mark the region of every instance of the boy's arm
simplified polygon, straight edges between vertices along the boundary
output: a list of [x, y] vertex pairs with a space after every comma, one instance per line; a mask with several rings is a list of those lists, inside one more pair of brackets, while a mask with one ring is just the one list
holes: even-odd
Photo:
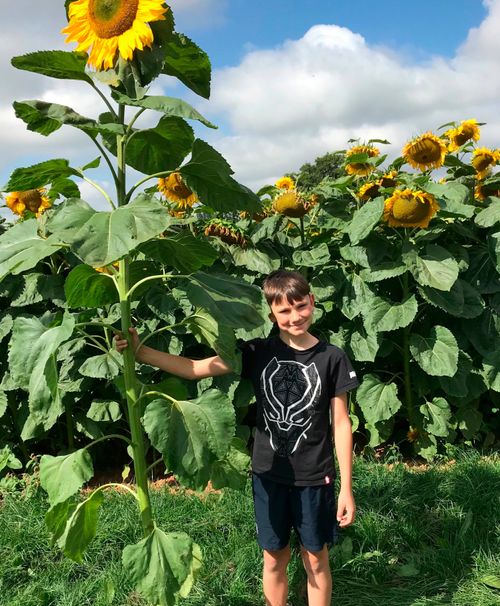
[[351, 421], [349, 417], [347, 405], [347, 394], [343, 393], [338, 395], [331, 399], [332, 415], [332, 430], [334, 438], [335, 448], [340, 474], [340, 490], [338, 498], [337, 517], [340, 526], [343, 527], [350, 525], [354, 521], [355, 513], [355, 504], [352, 489], [352, 454], [353, 446]]
[[[215, 356], [199, 360], [194, 360], [181, 356], [174, 355], [154, 349], [144, 345], [139, 348], [139, 338], [135, 329], [130, 329], [132, 344], [136, 360], [142, 363], [157, 367], [165, 371], [177, 376], [188, 379], [200, 379], [213, 376], [225, 375], [233, 371], [220, 356]], [[116, 338], [116, 347], [119, 352], [129, 345], [125, 339]]]

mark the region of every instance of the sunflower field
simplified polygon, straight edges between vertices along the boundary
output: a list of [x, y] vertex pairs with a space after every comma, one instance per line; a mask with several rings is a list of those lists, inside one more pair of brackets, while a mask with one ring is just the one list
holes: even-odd
[[[202, 558], [198, 546], [184, 533], [162, 531], [155, 523], [147, 480], [159, 462], [185, 486], [195, 489], [245, 486], [249, 460], [247, 446], [251, 436], [252, 389], [239, 375], [238, 340], [267, 335], [273, 330], [259, 287], [266, 274], [280, 267], [299, 269], [311, 282], [316, 300], [315, 333], [347, 350], [363, 380], [350, 405], [359, 448], [396, 443], [406, 452], [432, 460], [450, 443], [466, 441], [485, 449], [495, 445], [500, 404], [500, 176], [494, 175], [500, 151], [477, 146], [482, 125], [473, 120], [449, 124], [410, 140], [398, 158], [389, 163], [381, 151], [384, 140], [372, 140], [332, 154], [338, 173], [313, 183], [304, 173], [290, 174], [255, 193], [236, 181], [228, 163], [212, 146], [195, 136], [191, 122], [214, 128], [196, 109], [181, 99], [148, 94], [148, 87], [157, 77], [173, 77], [202, 98], [210, 97], [210, 61], [205, 52], [175, 28], [172, 10], [160, 0], [66, 0], [66, 41], [78, 43], [75, 51], [40, 51], [12, 58], [14, 68], [90, 86], [103, 106], [97, 117], [83, 116], [68, 106], [37, 100], [14, 101], [14, 111], [28, 129], [46, 137], [66, 125], [78, 129], [93, 140], [99, 155], [80, 168], [61, 157], [14, 170], [2, 192], [13, 219], [0, 225], [0, 362], [2, 373], [0, 388], [0, 472], [25, 465], [32, 453], [41, 454], [40, 479], [51, 503], [46, 518], [53, 540], [67, 556], [79, 562], [95, 534], [104, 491], [115, 484], [101, 485], [81, 499], [79, 493], [113, 443], [114, 464], [123, 466], [124, 482], [133, 473], [135, 483], [122, 485], [137, 503], [144, 538], [123, 550], [123, 565], [139, 591], [153, 604], [171, 604], [188, 593]], [[191, 383], [136, 363], [130, 347], [121, 356], [113, 347], [113, 336], [135, 325], [143, 343], [174, 354], [201, 357], [215, 351], [235, 369], [232, 375]], [[80, 196], [81, 179], [97, 188], [110, 208], [98, 212]], [[115, 190], [112, 196], [88, 175], [102, 163], [107, 167]], [[144, 112], [157, 116], [155, 127], [138, 128]]]

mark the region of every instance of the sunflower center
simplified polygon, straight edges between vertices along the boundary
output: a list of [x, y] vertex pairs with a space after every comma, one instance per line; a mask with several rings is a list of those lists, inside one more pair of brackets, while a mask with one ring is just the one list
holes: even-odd
[[477, 155], [472, 161], [474, 168], [479, 172], [486, 170], [494, 161], [493, 157], [488, 154], [483, 154], [481, 155]]
[[106, 39], [121, 35], [132, 27], [137, 14], [139, 0], [89, 0], [88, 9], [88, 13], [92, 28], [99, 38]]
[[419, 163], [426, 164], [432, 163], [438, 161], [441, 155], [441, 148], [439, 143], [430, 139], [425, 139], [421, 141], [415, 142], [410, 152], [414, 160]]
[[187, 198], [192, 195], [193, 192], [189, 189], [182, 179], [178, 173], [173, 173], [170, 177], [168, 181], [167, 186], [177, 197], [182, 198]]
[[413, 197], [399, 197], [395, 202], [393, 206], [392, 213], [393, 217], [402, 223], [407, 222], [418, 222], [427, 217], [429, 211], [428, 204], [419, 200], [412, 196]]
[[42, 200], [41, 193], [36, 189], [32, 189], [34, 190], [29, 190], [19, 193], [19, 200], [32, 212], [37, 212]]

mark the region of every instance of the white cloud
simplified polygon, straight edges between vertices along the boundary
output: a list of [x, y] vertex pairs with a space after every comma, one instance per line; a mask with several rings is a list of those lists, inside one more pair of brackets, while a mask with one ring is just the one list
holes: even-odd
[[297, 170], [301, 164], [329, 151], [346, 148], [349, 138], [386, 138], [392, 142], [391, 153], [396, 154], [410, 137], [454, 120], [473, 118], [489, 124], [484, 129], [481, 144], [499, 145], [500, 141], [500, 116], [498, 112], [498, 100], [500, 96], [500, 0], [488, 0], [488, 15], [480, 26], [470, 31], [467, 39], [450, 60], [436, 56], [425, 63], [412, 63], [392, 49], [370, 46], [361, 35], [335, 25], [315, 25], [300, 40], [288, 40], [277, 48], [249, 52], [238, 66], [219, 70], [214, 76], [211, 101], [199, 106], [216, 120], [217, 115], [223, 116], [231, 128], [229, 136], [214, 135], [210, 137], [235, 169], [237, 178], [254, 188], [273, 180], [285, 172]]

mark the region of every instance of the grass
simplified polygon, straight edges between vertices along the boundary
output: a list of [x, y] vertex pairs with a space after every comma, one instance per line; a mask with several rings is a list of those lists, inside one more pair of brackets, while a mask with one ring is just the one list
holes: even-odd
[[[332, 549], [331, 559], [334, 581], [334, 606], [500, 606], [500, 591], [483, 583], [487, 574], [500, 579], [500, 460], [469, 453], [460, 456], [454, 464], [413, 469], [399, 463], [389, 466], [357, 460], [354, 472], [358, 517], [354, 526], [344, 531], [342, 541]], [[43, 521], [47, 506], [43, 493], [37, 489], [28, 498], [19, 492], [6, 495], [0, 507], [0, 606], [146, 606], [123, 575], [120, 559], [123, 546], [140, 539], [135, 502], [126, 495], [114, 493], [108, 496], [101, 515], [99, 532], [81, 564], [69, 561], [50, 545]], [[165, 530], [187, 531], [200, 545], [204, 554], [204, 565], [190, 596], [181, 603], [187, 606], [260, 606], [263, 602], [260, 585], [261, 555], [255, 542], [251, 494], [248, 486], [244, 494], [228, 491], [223, 494], [191, 495], [181, 492], [172, 495], [167, 488], [153, 493], [153, 503], [159, 524]], [[290, 599], [294, 606], [305, 606], [305, 575], [296, 555], [290, 565]]]

